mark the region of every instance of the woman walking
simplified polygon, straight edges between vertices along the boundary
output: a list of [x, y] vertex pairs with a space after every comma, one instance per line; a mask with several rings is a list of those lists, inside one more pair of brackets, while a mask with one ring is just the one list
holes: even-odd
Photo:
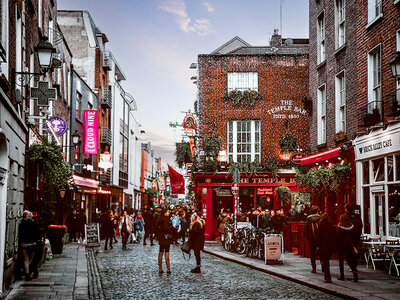
[[172, 241], [173, 227], [170, 218], [170, 209], [163, 210], [163, 211], [157, 224], [158, 228], [159, 235], [158, 239], [159, 243], [159, 253], [158, 257], [159, 271], [160, 274], [163, 273], [162, 264], [163, 253], [165, 253], [165, 260], [167, 267], [167, 274], [171, 273], [170, 266], [170, 257], [169, 253], [170, 249], [170, 245]]
[[317, 235], [317, 239], [320, 251], [320, 257], [322, 268], [323, 273], [325, 278], [324, 283], [333, 283], [331, 278], [329, 261], [333, 251], [335, 240], [335, 231], [332, 226], [331, 221], [328, 214], [324, 213], [321, 217], [318, 228]]
[[132, 231], [132, 224], [131, 219], [126, 210], [124, 210], [119, 225], [119, 230], [121, 235], [122, 241], [122, 249], [125, 250], [126, 250], [126, 246], [129, 236]]
[[201, 219], [197, 214], [193, 214], [191, 218], [191, 222], [189, 232], [189, 237], [191, 249], [193, 249], [196, 260], [196, 267], [190, 271], [193, 273], [200, 273], [201, 271], [201, 262], [200, 251], [204, 249], [205, 237], [205, 220]]
[[349, 266], [353, 274], [354, 282], [358, 282], [357, 263], [357, 254], [355, 253], [356, 249], [352, 241], [352, 234], [354, 227], [349, 216], [346, 212], [345, 214], [341, 215], [338, 226], [337, 240], [337, 244], [339, 257], [339, 262], [340, 276], [337, 280], [345, 280], [344, 273], [344, 257], [346, 257]]
[[103, 223], [103, 231], [105, 239], [105, 245], [104, 250], [108, 250], [107, 246], [109, 243], [110, 249], [114, 249], [113, 248], [112, 244], [115, 236], [114, 225], [114, 216], [112, 210], [108, 211], [108, 215], [105, 216]]

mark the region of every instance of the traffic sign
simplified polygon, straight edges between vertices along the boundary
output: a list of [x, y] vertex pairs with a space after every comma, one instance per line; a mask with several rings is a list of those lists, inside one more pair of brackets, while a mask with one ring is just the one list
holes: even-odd
[[238, 195], [239, 191], [239, 184], [237, 182], [233, 182], [232, 184], [231, 191], [232, 189], [232, 194], [234, 195]]

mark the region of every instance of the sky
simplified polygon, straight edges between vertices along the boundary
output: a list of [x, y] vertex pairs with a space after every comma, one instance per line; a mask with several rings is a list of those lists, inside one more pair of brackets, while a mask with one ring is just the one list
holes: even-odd
[[[117, 60], [128, 80], [121, 84], [127, 92], [134, 96], [138, 109], [134, 113], [155, 150], [155, 156], [162, 158], [163, 163], [174, 164], [175, 143], [181, 140], [180, 131], [169, 126], [170, 122], [182, 123], [186, 111], [193, 110], [193, 104], [197, 96], [196, 86], [190, 79], [197, 71], [189, 68], [191, 63], [196, 62], [198, 54], [208, 54], [237, 35], [253, 46], [267, 46], [274, 29], [280, 29], [280, 0], [103, 0], [57, 0], [58, 9], [73, 10], [88, 10], [98, 27], [107, 35], [109, 42], [106, 46]], [[308, 38], [308, 0], [282, 0], [282, 37], [287, 38]]]

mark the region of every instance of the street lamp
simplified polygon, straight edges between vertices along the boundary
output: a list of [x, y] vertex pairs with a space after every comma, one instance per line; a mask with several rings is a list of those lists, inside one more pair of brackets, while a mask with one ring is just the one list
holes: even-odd
[[400, 83], [400, 51], [398, 51], [397, 50], [396, 55], [390, 62], [389, 65], [390, 65], [393, 77], [395, 77], [399, 85]]
[[75, 146], [79, 144], [80, 138], [81, 136], [77, 130], [75, 130], [75, 132], [71, 135], [72, 137], [72, 142], [74, 145]]
[[46, 41], [42, 41], [35, 47], [35, 51], [37, 52], [40, 67], [45, 70], [49, 69], [51, 67], [53, 54], [54, 52], [55, 54], [56, 50], [50, 42]]

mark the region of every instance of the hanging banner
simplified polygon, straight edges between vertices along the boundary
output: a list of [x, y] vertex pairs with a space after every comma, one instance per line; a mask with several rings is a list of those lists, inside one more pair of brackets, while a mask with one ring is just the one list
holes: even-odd
[[160, 176], [159, 178], [158, 176], [158, 180], [159, 190], [161, 191], [165, 190], [165, 178], [164, 176]]
[[184, 179], [183, 175], [180, 174], [171, 167], [168, 165], [170, 180], [171, 188], [171, 192], [177, 194], [184, 194], [185, 192], [185, 188]]
[[196, 154], [197, 150], [195, 145], [195, 141], [194, 137], [190, 137], [189, 140], [190, 147], [192, 156], [194, 158]]
[[156, 178], [152, 183], [152, 187], [154, 191], [158, 191], [158, 182]]
[[98, 148], [98, 111], [96, 110], [85, 110], [84, 113], [84, 132], [85, 136], [84, 147], [84, 154], [95, 155], [97, 154]]

